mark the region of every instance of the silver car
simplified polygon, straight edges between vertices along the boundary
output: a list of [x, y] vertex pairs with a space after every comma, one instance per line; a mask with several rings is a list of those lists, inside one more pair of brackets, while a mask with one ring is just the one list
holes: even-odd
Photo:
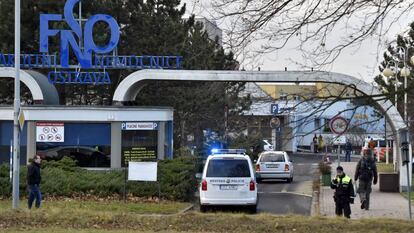
[[264, 179], [286, 179], [289, 183], [293, 181], [293, 177], [294, 171], [292, 162], [289, 158], [288, 154], [283, 151], [265, 151], [260, 154], [258, 159], [256, 163], [256, 178], [257, 182], [261, 182]]

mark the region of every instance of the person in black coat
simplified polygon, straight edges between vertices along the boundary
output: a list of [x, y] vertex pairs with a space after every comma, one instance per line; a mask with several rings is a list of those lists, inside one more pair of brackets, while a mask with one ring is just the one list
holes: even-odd
[[27, 181], [29, 192], [28, 204], [28, 208], [31, 209], [34, 200], [36, 200], [35, 205], [36, 208], [39, 208], [41, 203], [42, 196], [40, 190], [40, 184], [41, 180], [40, 167], [41, 159], [39, 155], [36, 155], [33, 160], [31, 164], [26, 168], [28, 168], [27, 177]]

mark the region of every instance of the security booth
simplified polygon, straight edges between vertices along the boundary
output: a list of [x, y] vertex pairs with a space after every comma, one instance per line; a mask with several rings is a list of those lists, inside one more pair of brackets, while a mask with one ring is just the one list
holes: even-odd
[[[168, 107], [100, 107], [78, 106], [44, 106], [28, 106], [22, 108], [25, 120], [24, 126], [20, 136], [21, 146], [21, 164], [26, 164], [36, 153], [47, 160], [59, 160], [66, 156], [73, 158], [79, 166], [90, 168], [120, 168], [124, 161], [137, 161], [173, 158], [173, 109]], [[0, 112], [0, 163], [9, 162], [10, 156], [10, 140], [13, 130], [13, 107], [1, 107]]]

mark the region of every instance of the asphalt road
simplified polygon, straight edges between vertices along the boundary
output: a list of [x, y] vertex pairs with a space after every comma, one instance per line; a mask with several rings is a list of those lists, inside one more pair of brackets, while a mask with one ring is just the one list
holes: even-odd
[[[313, 180], [318, 180], [319, 178], [315, 173], [316, 169], [318, 169], [318, 163], [322, 161], [323, 155], [321, 154], [290, 154], [290, 158], [293, 160], [294, 170], [294, 178], [292, 183], [288, 183], [283, 180], [265, 180], [258, 184], [258, 205], [257, 209], [259, 213], [268, 213], [286, 215], [292, 214], [299, 215], [311, 215], [311, 209], [312, 197], [313, 189], [312, 191]], [[244, 211], [244, 208], [230, 207], [216, 207], [215, 209], [222, 211]], [[331, 156], [331, 160], [335, 165], [336, 161], [336, 156]], [[352, 158], [353, 161], [357, 161], [357, 158]]]
[[294, 154], [290, 156], [293, 161], [294, 167], [294, 179], [292, 183], [288, 183], [282, 180], [266, 180], [258, 185], [259, 200], [258, 207], [258, 212], [264, 212], [276, 214], [289, 214], [310, 215], [312, 198], [312, 184], [314, 179], [319, 179], [314, 174], [317, 168], [318, 163], [322, 160], [322, 155], [317, 154], [313, 155], [309, 154], [305, 155]]

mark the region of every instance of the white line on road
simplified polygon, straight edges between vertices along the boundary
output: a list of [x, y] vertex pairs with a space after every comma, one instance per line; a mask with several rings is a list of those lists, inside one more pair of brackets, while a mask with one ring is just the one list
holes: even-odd
[[288, 187], [291, 185], [287, 184], [284, 184], [283, 188], [282, 188], [281, 192], [285, 192], [286, 194]]
[[312, 164], [308, 163], [294, 163], [294, 165], [298, 165], [301, 166], [305, 165], [309, 166], [309, 165], [313, 166], [317, 166], [319, 164], [317, 163], [310, 163]]
[[283, 192], [258, 192], [258, 194], [291, 194], [303, 196], [310, 197], [312, 197], [312, 195], [305, 194], [301, 193], [291, 192], [285, 192], [281, 191]]

